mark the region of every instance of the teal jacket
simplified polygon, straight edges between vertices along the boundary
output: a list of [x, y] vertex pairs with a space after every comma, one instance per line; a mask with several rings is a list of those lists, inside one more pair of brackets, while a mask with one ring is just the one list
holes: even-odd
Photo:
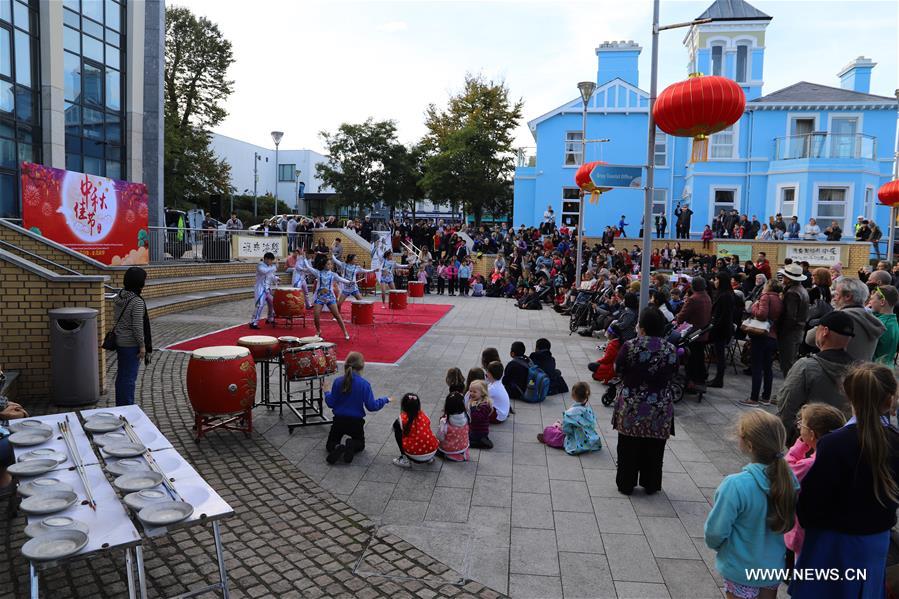
[[575, 404], [563, 413], [562, 430], [565, 434], [564, 443], [564, 450], [571, 455], [600, 450], [602, 446], [600, 437], [597, 431], [595, 414], [592, 407]]
[[892, 367], [893, 362], [899, 345], [899, 321], [894, 313], [885, 314], [875, 313], [874, 315], [885, 325], [885, 332], [879, 337], [875, 351], [872, 360], [886, 365]]
[[[706, 521], [704, 531], [706, 545], [717, 552], [716, 568], [724, 579], [743, 585], [760, 587], [774, 585], [777, 580], [749, 579], [745, 570], [759, 568], [785, 568], [785, 547], [783, 534], [772, 531], [767, 525], [769, 482], [764, 464], [750, 463], [739, 472], [725, 477], [715, 494], [713, 507]], [[793, 483], [798, 492], [799, 484], [793, 475]]]

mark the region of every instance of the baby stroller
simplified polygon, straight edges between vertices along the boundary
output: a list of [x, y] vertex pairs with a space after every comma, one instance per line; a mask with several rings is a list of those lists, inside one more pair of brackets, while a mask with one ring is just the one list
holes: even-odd
[[[689, 346], [698, 339], [711, 330], [712, 325], [710, 324], [705, 327], [697, 329], [695, 327], [681, 334], [680, 339], [670, 339], [675, 346], [678, 356], [678, 369], [671, 381], [669, 387], [673, 395], [672, 400], [675, 404], [683, 399], [687, 387], [689, 383], [686, 372], [682, 372], [680, 367], [686, 364], [689, 354]], [[697, 385], [697, 402], [701, 402], [706, 389], [704, 385]]]

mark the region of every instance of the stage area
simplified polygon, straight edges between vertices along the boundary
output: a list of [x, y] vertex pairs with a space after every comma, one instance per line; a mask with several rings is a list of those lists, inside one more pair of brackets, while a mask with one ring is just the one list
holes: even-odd
[[[411, 304], [404, 310], [385, 309], [379, 301], [374, 304], [374, 325], [357, 326], [350, 323], [350, 303], [346, 301], [341, 312], [351, 337], [349, 341], [345, 340], [332, 314], [323, 312], [321, 316], [322, 336], [325, 340], [337, 344], [338, 359], [343, 360], [350, 351], [362, 352], [368, 363], [396, 364], [414, 344], [454, 307], [446, 304]], [[240, 337], [252, 335], [287, 336], [306, 337], [316, 334], [311, 311], [306, 318], [305, 325], [297, 318], [291, 327], [282, 319], [278, 319], [275, 327], [260, 321], [260, 330], [251, 329], [248, 323], [223, 329], [204, 335], [179, 341], [164, 348], [168, 350], [191, 352], [198, 348], [221, 345], [235, 345]]]

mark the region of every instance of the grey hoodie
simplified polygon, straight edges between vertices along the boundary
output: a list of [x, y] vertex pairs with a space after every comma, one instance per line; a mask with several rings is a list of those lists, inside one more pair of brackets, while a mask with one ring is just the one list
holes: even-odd
[[[840, 310], [852, 318], [854, 329], [854, 335], [846, 350], [855, 361], [871, 361], [880, 337], [885, 331], [885, 326], [875, 315], [867, 311], [864, 307], [856, 305], [843, 307]], [[815, 335], [817, 326], [807, 331], [805, 343], [816, 348]]]
[[778, 407], [778, 413], [788, 433], [788, 441], [792, 442], [796, 435], [796, 418], [801, 407], [808, 402], [817, 402], [829, 404], [841, 410], [847, 418], [851, 416], [851, 410], [848, 400], [842, 392], [842, 380], [851, 365], [855, 360], [846, 350], [826, 350], [817, 354], [801, 358], [791, 367], [782, 387], [778, 391], [773, 400]]

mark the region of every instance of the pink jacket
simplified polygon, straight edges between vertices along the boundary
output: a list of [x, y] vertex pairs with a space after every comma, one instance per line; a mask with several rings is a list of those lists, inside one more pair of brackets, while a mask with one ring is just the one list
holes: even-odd
[[[812, 450], [801, 438], [795, 442], [786, 455], [786, 459], [797, 479], [801, 482], [815, 461], [815, 452], [808, 457], [805, 456]], [[788, 532], [784, 536], [785, 545], [798, 556], [801, 551], [804, 540], [804, 530], [800, 525], [797, 517], [793, 528]]]

